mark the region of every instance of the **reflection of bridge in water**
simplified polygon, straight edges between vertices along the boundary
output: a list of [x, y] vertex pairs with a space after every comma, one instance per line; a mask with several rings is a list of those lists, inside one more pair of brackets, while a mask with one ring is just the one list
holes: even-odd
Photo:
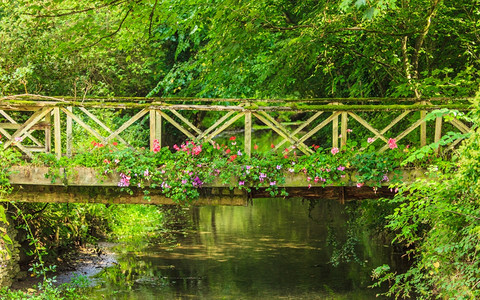
[[[369, 139], [380, 153], [388, 149], [388, 141], [391, 137], [398, 143], [405, 139], [409, 145], [421, 146], [439, 141], [446, 131], [469, 132], [471, 126], [454, 117], [446, 118], [440, 114], [428, 118], [427, 112], [440, 109], [468, 110], [469, 104], [468, 99], [437, 98], [421, 99], [404, 98], [400, 99], [320, 99], [286, 100], [169, 98], [98, 98], [78, 99], [70, 97], [49, 97], [25, 95], [0, 99], [0, 132], [3, 136], [3, 148], [16, 147], [28, 157], [32, 157], [34, 152], [55, 153], [57, 157], [74, 155], [84, 148], [79, 142], [85, 142], [87, 136], [104, 144], [122, 144], [127, 147], [140, 146], [153, 148], [156, 144], [161, 146], [165, 136], [184, 135], [183, 139], [213, 142], [227, 129], [233, 127], [242, 127], [242, 138], [237, 139], [243, 146], [245, 155], [251, 156], [252, 146], [257, 142], [251, 137], [257, 125], [264, 125], [283, 139], [273, 147], [279, 152], [293, 149], [306, 155], [313, 154], [313, 149], [307, 145], [314, 143], [324, 148], [345, 146], [349, 140], [361, 143]], [[44, 177], [45, 169], [24, 167], [11, 177], [11, 183], [17, 187], [14, 198], [32, 201], [71, 202], [108, 202], [107, 195], [115, 195], [117, 203], [142, 203], [146, 201], [139, 195], [119, 197], [116, 193], [117, 178], [100, 179], [89, 169], [77, 170], [76, 175], [67, 182], [60, 180], [54, 183]], [[226, 204], [219, 199], [236, 198], [243, 200], [229, 200], [228, 203], [245, 204], [246, 194], [226, 189], [222, 186], [213, 184], [205, 190], [204, 199], [211, 199], [210, 204]], [[338, 184], [345, 187], [322, 190], [326, 196], [348, 199], [348, 187], [353, 181], [353, 177], [348, 177]], [[296, 190], [303, 189], [305, 194], [321, 196], [319, 190], [306, 190], [304, 181], [301, 185], [296, 178], [287, 178], [285, 185], [295, 194]], [[450, 151], [462, 140], [458, 139], [441, 149], [435, 151]], [[152, 197], [149, 203], [168, 203], [167, 199], [158, 194], [158, 198]], [[288, 117], [296, 126], [287, 125], [279, 121], [278, 115]], [[89, 195], [86, 199], [79, 194]], [[115, 123], [121, 125], [113, 129]]]

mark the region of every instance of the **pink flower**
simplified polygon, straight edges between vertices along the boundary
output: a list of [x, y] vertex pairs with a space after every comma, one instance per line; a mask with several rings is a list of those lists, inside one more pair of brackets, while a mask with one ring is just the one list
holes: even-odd
[[372, 143], [376, 140], [373, 138], [368, 138], [367, 141], [368, 143]]
[[239, 181], [239, 186], [243, 186], [245, 183], [244, 181]]
[[332, 155], [334, 155], [338, 153], [339, 151], [340, 150], [336, 147], [332, 148], [331, 151]]
[[345, 167], [343, 166], [339, 166], [337, 169], [337, 170], [342, 171], [346, 170], [345, 169]]
[[351, 129], [347, 129], [348, 134], [349, 133], [353, 132], [353, 130]]
[[356, 184], [357, 188], [358, 188], [362, 187], [364, 184], [365, 183], [358, 183]]
[[161, 149], [160, 144], [158, 140], [159, 139], [154, 139], [153, 143], [153, 147], [152, 151], [155, 153], [159, 152]]
[[390, 149], [394, 149], [399, 147], [397, 145], [396, 143], [396, 139], [394, 139], [390, 138], [388, 141], [388, 145]]
[[120, 178], [121, 176], [120, 182], [118, 184], [119, 187], [128, 187], [130, 185], [130, 181], [131, 177], [124, 174], [125, 173], [120, 173]]

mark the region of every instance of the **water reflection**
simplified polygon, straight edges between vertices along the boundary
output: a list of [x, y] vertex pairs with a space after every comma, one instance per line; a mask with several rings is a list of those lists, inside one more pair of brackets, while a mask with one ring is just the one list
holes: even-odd
[[193, 230], [189, 235], [178, 239], [178, 244], [173, 246], [155, 245], [142, 249], [129, 249], [123, 245], [115, 249], [118, 256], [118, 264], [101, 272], [99, 285], [94, 291], [92, 298], [127, 299], [271, 299], [372, 299], [377, 292], [366, 287], [371, 284], [370, 273], [374, 267], [390, 262], [391, 249], [365, 235], [355, 220], [356, 203], [350, 203], [345, 206], [333, 201], [306, 202], [296, 199], [255, 199], [253, 207], [208, 207], [192, 208], [190, 216], [193, 223]]

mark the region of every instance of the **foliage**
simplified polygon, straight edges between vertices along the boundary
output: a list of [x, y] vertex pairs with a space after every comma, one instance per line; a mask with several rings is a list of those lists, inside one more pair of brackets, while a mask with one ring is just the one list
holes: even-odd
[[[232, 135], [226, 144], [208, 143], [201, 144], [195, 141], [188, 141], [180, 146], [174, 145], [173, 153], [166, 147], [152, 151], [142, 148], [134, 150], [130, 148], [117, 149], [118, 144], [106, 145], [93, 141], [89, 152], [77, 155], [71, 158], [63, 157], [58, 161], [53, 154], [40, 154], [32, 161], [36, 164], [42, 164], [51, 168], [48, 175], [54, 181], [60, 176], [59, 169], [65, 169], [67, 174], [73, 174], [75, 166], [97, 168], [100, 177], [105, 175], [118, 176], [118, 186], [128, 193], [133, 194], [136, 189], [142, 190], [147, 200], [152, 189], [158, 191], [180, 204], [190, 204], [198, 198], [200, 189], [207, 184], [219, 183], [228, 187], [250, 190], [255, 189], [264, 189], [272, 195], [288, 195], [283, 187], [287, 176], [303, 175], [304, 184], [309, 187], [314, 186], [339, 185], [344, 180], [355, 180], [358, 187], [368, 184], [376, 188], [387, 182], [395, 183], [401, 179], [398, 168], [410, 151], [406, 148], [399, 149], [393, 138], [389, 149], [382, 153], [376, 153], [373, 146], [358, 149], [352, 144], [339, 149], [335, 148], [328, 150], [312, 145], [315, 152], [312, 156], [297, 155], [297, 151], [285, 149], [281, 155], [273, 151], [274, 145], [267, 152], [254, 150], [251, 158], [247, 157], [236, 137]], [[353, 172], [355, 177], [346, 179], [346, 175]]]
[[80, 290], [88, 287], [88, 280], [84, 277], [78, 276], [73, 278], [70, 283], [67, 283], [56, 286], [54, 279], [48, 278], [44, 281], [40, 283], [35, 287], [31, 288], [26, 291], [19, 290], [15, 291], [11, 290], [6, 287], [0, 288], [0, 296], [6, 299], [17, 299], [21, 300], [25, 299], [40, 300], [53, 300], [84, 299], [88, 299], [87, 295], [81, 293]]
[[130, 1], [92, 1], [16, 0], [1, 4], [0, 32], [2, 36], [0, 78], [2, 94], [39, 93], [54, 95], [74, 95], [80, 98], [86, 95], [141, 95], [227, 97], [291, 97], [296, 98], [319, 97], [424, 96], [460, 96], [473, 95], [479, 80], [478, 37], [476, 26], [479, 16], [478, 1], [383, 0], [373, 1], [255, 1], [144, 0]]
[[429, 177], [408, 185], [401, 186], [398, 194], [392, 200], [386, 200], [388, 204], [396, 207], [393, 213], [389, 215], [387, 228], [396, 233], [395, 241], [407, 247], [407, 254], [411, 261], [411, 265], [405, 273], [398, 274], [391, 272], [389, 266], [383, 266], [376, 269], [372, 275], [379, 281], [376, 285], [386, 282], [390, 282], [390, 289], [386, 294], [395, 298], [412, 297], [419, 299], [472, 299], [480, 297], [478, 286], [480, 279], [479, 235], [480, 221], [478, 196], [480, 191], [478, 166], [480, 138], [478, 102], [475, 102], [475, 109], [470, 116], [476, 128], [456, 153], [456, 158], [449, 164], [431, 167]]

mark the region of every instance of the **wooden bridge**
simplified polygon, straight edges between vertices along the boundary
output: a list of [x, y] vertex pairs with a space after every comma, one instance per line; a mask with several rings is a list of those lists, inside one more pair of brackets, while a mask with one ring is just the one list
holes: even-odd
[[[55, 153], [57, 157], [74, 155], [85, 150], [85, 139], [92, 139], [104, 144], [123, 144], [129, 147], [162, 147], [166, 136], [183, 135], [183, 139], [212, 142], [222, 138], [221, 134], [229, 128], [241, 128], [239, 135], [243, 135], [244, 153], [250, 157], [255, 140], [253, 133], [260, 128], [274, 132], [282, 139], [272, 147], [279, 152], [295, 149], [306, 155], [313, 154], [312, 142], [324, 148], [345, 146], [348, 141], [363, 142], [367, 140], [381, 152], [388, 149], [388, 139], [394, 139], [398, 143], [405, 139], [409, 145], [420, 146], [440, 141], [443, 133], [449, 131], [470, 132], [470, 125], [454, 117], [444, 118], [441, 114], [432, 119], [426, 117], [429, 111], [441, 109], [469, 110], [469, 98], [391, 99], [366, 98], [362, 99], [324, 99], [278, 100], [234, 99], [169, 98], [98, 98], [50, 97], [31, 95], [19, 95], [0, 98], [0, 132], [4, 148], [17, 147], [28, 157], [32, 157], [34, 152]], [[39, 186], [40, 177], [31, 177], [28, 182], [11, 182], [23, 186]], [[443, 149], [438, 148], [437, 151], [449, 151], [459, 143], [459, 138]], [[286, 123], [281, 121], [283, 115], [295, 122]], [[113, 124], [122, 124], [116, 128]]]
[[[162, 147], [163, 136], [172, 132], [165, 133], [165, 125], [169, 124], [184, 135], [186, 139], [212, 141], [224, 131], [234, 124], [238, 127], [238, 122], [243, 122], [244, 152], [250, 157], [252, 149], [252, 132], [255, 124], [263, 124], [284, 139], [275, 145], [275, 149], [295, 148], [307, 155], [313, 153], [308, 141], [323, 130], [330, 130], [329, 138], [314, 142], [325, 148], [344, 146], [353, 135], [359, 142], [367, 140], [380, 141], [378, 151], [385, 151], [388, 147], [388, 137], [395, 139], [397, 143], [417, 131], [418, 137], [410, 139], [409, 144], [417, 141], [420, 146], [439, 141], [443, 132], [455, 130], [465, 133], [470, 131], [470, 126], [455, 118], [450, 118], [445, 123], [442, 115], [427, 123], [426, 116], [428, 111], [447, 108], [462, 111], [469, 110], [469, 98], [435, 98], [418, 100], [412, 98], [390, 99], [381, 98], [351, 99], [261, 100], [249, 99], [147, 98], [94, 98], [50, 97], [25, 95], [0, 98], [0, 132], [6, 139], [3, 144], [4, 148], [15, 146], [28, 156], [32, 157], [32, 152], [54, 152], [59, 158], [63, 155], [71, 156], [76, 150], [75, 142], [78, 138], [75, 134], [83, 136], [87, 133], [102, 143], [107, 144], [115, 141], [133, 147], [121, 135], [136, 123], [148, 118], [149, 145], [152, 150], [156, 139]], [[280, 112], [294, 117], [296, 127], [290, 128], [276, 118]], [[119, 128], [114, 128], [108, 123], [108, 118], [119, 114], [126, 117]], [[216, 112], [215, 119], [209, 124], [204, 124], [202, 120], [198, 120], [198, 115], [205, 116], [205, 112]], [[361, 135], [349, 131], [349, 126], [353, 121], [367, 130]], [[74, 122], [84, 130], [74, 132]], [[389, 124], [383, 128], [378, 128], [378, 124]], [[459, 141], [455, 141], [449, 148], [453, 148]], [[329, 141], [332, 145], [326, 145], [324, 141]], [[142, 140], [142, 136], [132, 138]]]

